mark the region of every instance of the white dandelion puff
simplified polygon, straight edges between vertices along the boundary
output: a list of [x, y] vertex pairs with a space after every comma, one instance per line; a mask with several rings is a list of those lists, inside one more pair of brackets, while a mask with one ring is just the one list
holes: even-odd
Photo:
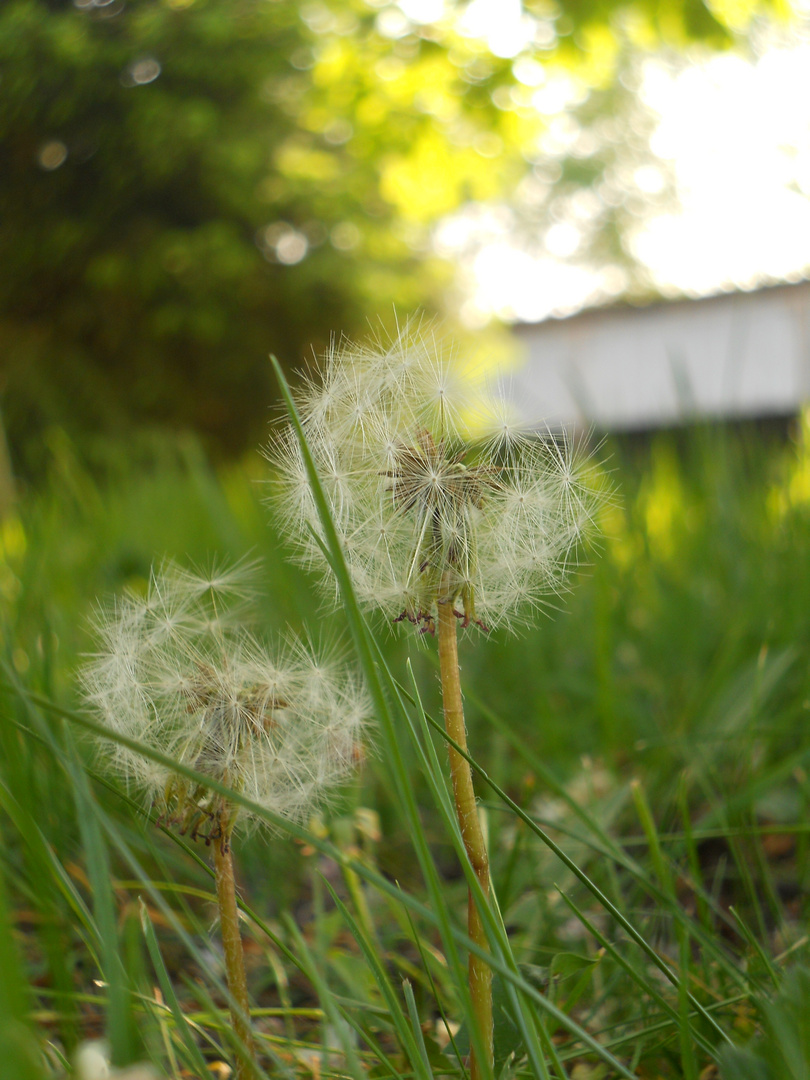
[[223, 796], [115, 741], [115, 734], [131, 738], [230, 788], [275, 814], [300, 821], [349, 773], [361, 754], [359, 748], [370, 712], [367, 694], [356, 676], [306, 642], [290, 636], [275, 654], [243, 628], [244, 606], [252, 594], [250, 567], [220, 568], [203, 575], [169, 562], [152, 573], [145, 595], [129, 593], [98, 614], [94, 623], [100, 647], [80, 672], [85, 700], [114, 737], [99, 739], [99, 753], [107, 765], [134, 787], [142, 790], [181, 831], [226, 843], [236, 821], [249, 823], [255, 816], [229, 803]]
[[[330, 347], [320, 381], [309, 375], [295, 395], [306, 437], [344, 553], [357, 597], [364, 606], [381, 609], [392, 622], [407, 620], [432, 633], [439, 603], [451, 603], [462, 622], [486, 628], [519, 619], [564, 587], [567, 573], [576, 565], [581, 545], [595, 530], [597, 512], [607, 493], [602, 478], [584, 455], [563, 436], [528, 434], [517, 421], [502, 388], [471, 379], [430, 330], [411, 321], [393, 338], [359, 346], [345, 340]], [[267, 453], [276, 474], [271, 498], [305, 563], [324, 567], [321, 525], [304, 464], [291, 427], [286, 426]]]

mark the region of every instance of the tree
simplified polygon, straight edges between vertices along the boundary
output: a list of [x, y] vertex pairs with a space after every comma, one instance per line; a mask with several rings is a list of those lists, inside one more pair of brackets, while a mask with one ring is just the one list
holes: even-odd
[[[547, 121], [524, 102], [513, 56], [496, 57], [462, 22], [469, 5], [449, 5], [438, 22], [421, 24], [384, 0], [133, 0], [7, 0], [0, 11], [0, 326], [3, 404], [13, 458], [36, 469], [42, 430], [57, 421], [73, 432], [121, 433], [142, 422], [194, 428], [222, 452], [236, 452], [260, 439], [274, 391], [265, 357], [270, 350], [297, 364], [311, 346], [321, 350], [334, 328], [356, 333], [365, 318], [381, 312], [441, 309], [455, 271], [431, 249], [435, 222], [465, 203], [498, 199], [513, 191], [537, 159], [537, 140]], [[662, 38], [728, 44], [745, 4], [707, 6], [694, 0], [663, 5], [647, 0], [627, 8], [611, 0], [577, 0], [562, 10], [534, 0], [525, 7], [538, 32], [522, 53], [604, 92], [612, 85], [621, 38], [649, 45]]]

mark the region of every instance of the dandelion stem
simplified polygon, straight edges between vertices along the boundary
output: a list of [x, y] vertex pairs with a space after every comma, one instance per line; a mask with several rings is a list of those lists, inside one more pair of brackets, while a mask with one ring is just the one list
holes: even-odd
[[221, 934], [225, 959], [227, 983], [231, 998], [230, 1008], [234, 1032], [245, 1049], [245, 1055], [238, 1053], [235, 1074], [236, 1080], [255, 1080], [257, 1073], [254, 1065], [255, 1057], [255, 1046], [250, 1025], [250, 1016], [243, 948], [239, 925], [239, 918], [236, 898], [233, 862], [227, 832], [223, 829], [223, 841], [214, 841], [214, 857], [216, 886], [220, 917]]
[[[449, 598], [438, 603], [438, 644], [445, 725], [448, 735], [466, 751], [467, 747], [458, 658], [457, 627], [452, 593]], [[471, 769], [466, 759], [450, 745], [449, 756], [454, 795], [458, 820], [467, 853], [485, 896], [489, 895], [489, 859], [477, 808]], [[489, 1064], [488, 1074], [492, 1070], [494, 1053], [493, 1041], [491, 968], [486, 961], [471, 953], [469, 957], [469, 983], [475, 1021], [484, 1043]], [[470, 938], [484, 949], [488, 947], [482, 919], [470, 891], [468, 898], [468, 932]], [[471, 1080], [477, 1080], [484, 1075], [473, 1051], [470, 1062]]]

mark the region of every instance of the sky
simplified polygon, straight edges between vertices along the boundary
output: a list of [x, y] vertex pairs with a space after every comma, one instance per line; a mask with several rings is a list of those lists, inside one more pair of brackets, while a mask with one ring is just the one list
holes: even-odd
[[[806, 19], [788, 33], [784, 30], [761, 34], [750, 59], [736, 53], [699, 57], [684, 68], [653, 57], [644, 63], [641, 97], [657, 118], [651, 143], [654, 153], [672, 170], [679, 206], [643, 219], [630, 239], [635, 256], [648, 268], [651, 283], [664, 295], [700, 296], [810, 277], [810, 22]], [[564, 315], [620, 295], [624, 282], [616, 270], [583, 266], [564, 258], [577, 248], [576, 224], [561, 221], [546, 234], [545, 255], [535, 258], [515, 233], [508, 213], [469, 210], [445, 222], [437, 232], [437, 246], [445, 255], [464, 253], [466, 297], [460, 316], [472, 327], [494, 317], [533, 322], [551, 315]], [[473, 0], [466, 15], [468, 33], [485, 37], [492, 51], [503, 57], [518, 56], [534, 30], [521, 12], [520, 0]], [[442, 0], [399, 0], [404, 13], [426, 22], [442, 10]], [[635, 174], [636, 184], [653, 192], [661, 180], [648, 165]]]
[[810, 40], [769, 50], [753, 64], [731, 53], [672, 76], [652, 65], [645, 81], [645, 98], [661, 117], [651, 145], [658, 156], [673, 160], [682, 210], [650, 220], [636, 238], [635, 249], [661, 284], [699, 295], [730, 285], [747, 289], [765, 280], [794, 278], [810, 268]]

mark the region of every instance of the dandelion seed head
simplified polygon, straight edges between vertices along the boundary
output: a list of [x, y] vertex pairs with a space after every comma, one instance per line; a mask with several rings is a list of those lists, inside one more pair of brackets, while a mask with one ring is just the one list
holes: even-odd
[[[594, 533], [597, 511], [606, 496], [605, 483], [585, 452], [563, 435], [533, 435], [519, 422], [501, 387], [474, 380], [428, 326], [410, 321], [391, 339], [378, 338], [360, 346], [344, 340], [332, 346], [324, 359], [322, 382], [309, 376], [296, 393], [296, 403], [358, 599], [367, 607], [380, 609], [390, 621], [414, 623], [420, 631], [430, 630], [439, 603], [451, 602], [464, 623], [488, 627], [525, 618], [548, 596], [560, 592], [584, 542]], [[292, 429], [287, 426], [267, 452], [275, 471], [271, 501], [294, 539], [303, 563], [324, 568], [321, 521]]]
[[[99, 716], [110, 733], [132, 739], [236, 791], [258, 805], [286, 817], [303, 821], [350, 771], [371, 710], [363, 684], [325, 652], [290, 635], [274, 655], [232, 615], [250, 598], [250, 566], [199, 574], [169, 562], [153, 572], [145, 595], [129, 594], [97, 613], [94, 622], [100, 649], [83, 667], [81, 681], [86, 704]], [[181, 830], [214, 838], [219, 821], [251, 823], [262, 819], [225, 802], [224, 797], [111, 738], [98, 739], [100, 759], [134, 788], [142, 790]]]

